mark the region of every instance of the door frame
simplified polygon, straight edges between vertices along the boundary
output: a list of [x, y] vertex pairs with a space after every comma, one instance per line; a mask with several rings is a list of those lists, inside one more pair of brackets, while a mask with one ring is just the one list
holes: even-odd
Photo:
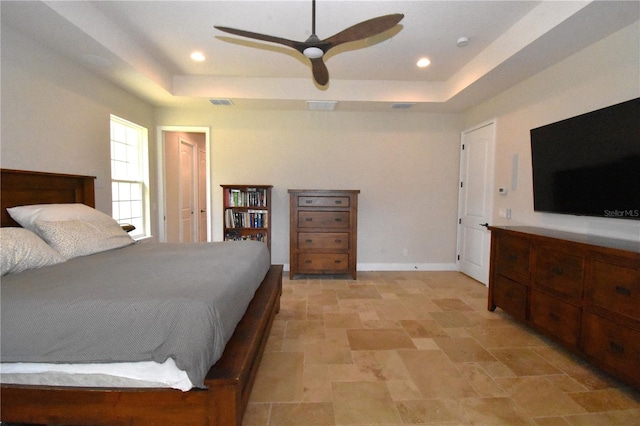
[[166, 202], [166, 193], [165, 156], [165, 147], [164, 132], [180, 132], [203, 133], [205, 137], [206, 161], [206, 188], [207, 234], [207, 242], [213, 241], [212, 209], [211, 184], [211, 160], [210, 155], [211, 151], [210, 128], [201, 126], [157, 126], [157, 134], [156, 138], [157, 144], [157, 162], [158, 172], [157, 176], [158, 184], [158, 189], [157, 193], [158, 199], [158, 241], [162, 242], [166, 242], [166, 222], [165, 217], [167, 209]]
[[[493, 130], [486, 162], [488, 173], [488, 182], [489, 188], [487, 188], [488, 194], [486, 217], [489, 224], [492, 221], [494, 208], [495, 168], [496, 143], [497, 135], [497, 119], [493, 118], [479, 124], [466, 129], [461, 132], [460, 141], [459, 182], [462, 182], [464, 171], [463, 169], [465, 165], [464, 158], [466, 154], [462, 147], [465, 142], [465, 135], [472, 132], [491, 125], [493, 126]], [[460, 254], [463, 249], [462, 244], [463, 240], [461, 219], [464, 212], [463, 207], [465, 189], [459, 184], [458, 207], [457, 242], [456, 253], [456, 259], [457, 269], [461, 272], [461, 265]], [[487, 278], [489, 275], [488, 271], [490, 258], [487, 258]], [[487, 253], [490, 257], [490, 247]], [[491, 238], [489, 234], [489, 243]], [[488, 283], [482, 283], [488, 286]]]

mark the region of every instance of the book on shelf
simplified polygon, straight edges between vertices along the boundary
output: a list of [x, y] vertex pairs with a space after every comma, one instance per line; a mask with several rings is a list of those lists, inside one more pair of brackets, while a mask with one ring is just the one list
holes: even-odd
[[229, 208], [225, 210], [225, 228], [264, 228], [268, 227], [268, 210], [255, 210], [239, 211]]
[[262, 233], [242, 234], [238, 232], [228, 231], [225, 235], [225, 241], [258, 241], [262, 242], [267, 243], [268, 237], [266, 233]]
[[231, 207], [267, 207], [267, 189], [253, 188], [247, 188], [246, 192], [239, 189], [229, 189], [228, 206]]

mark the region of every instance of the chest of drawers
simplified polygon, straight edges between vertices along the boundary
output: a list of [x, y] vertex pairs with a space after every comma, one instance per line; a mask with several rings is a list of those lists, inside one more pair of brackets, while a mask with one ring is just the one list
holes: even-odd
[[307, 274], [349, 275], [356, 280], [357, 248], [357, 222], [358, 196], [359, 190], [296, 190], [290, 189], [290, 277], [295, 279], [296, 275]]
[[610, 373], [640, 388], [640, 279], [640, 243], [529, 227], [492, 228], [492, 248], [488, 306], [491, 311], [499, 307], [520, 321], [527, 324]]

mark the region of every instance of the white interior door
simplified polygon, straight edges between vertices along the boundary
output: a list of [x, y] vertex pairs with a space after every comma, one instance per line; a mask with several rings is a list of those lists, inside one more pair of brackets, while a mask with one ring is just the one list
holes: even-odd
[[180, 192], [179, 196], [180, 204], [179, 208], [180, 216], [180, 242], [184, 243], [195, 242], [197, 237], [197, 230], [198, 222], [195, 217], [195, 212], [197, 208], [196, 187], [196, 170], [195, 163], [197, 156], [196, 145], [184, 139], [180, 139], [180, 148], [179, 155], [180, 159], [179, 188]]
[[476, 128], [463, 132], [460, 168], [459, 220], [458, 233], [458, 262], [460, 271], [487, 285], [489, 277], [490, 243], [490, 232], [487, 227], [492, 215], [493, 170], [495, 137], [495, 122], [491, 122]]

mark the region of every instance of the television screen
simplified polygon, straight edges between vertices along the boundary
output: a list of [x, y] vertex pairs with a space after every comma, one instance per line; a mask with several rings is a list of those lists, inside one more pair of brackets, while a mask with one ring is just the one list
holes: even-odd
[[530, 130], [532, 154], [534, 206], [535, 211], [614, 218], [640, 220], [640, 98], [632, 100]]

